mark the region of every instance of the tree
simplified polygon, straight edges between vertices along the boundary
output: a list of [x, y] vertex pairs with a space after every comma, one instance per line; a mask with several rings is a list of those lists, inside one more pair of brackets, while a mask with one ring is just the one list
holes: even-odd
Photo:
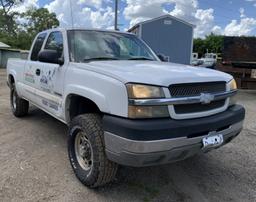
[[194, 44], [193, 51], [198, 53], [200, 57], [204, 55], [208, 50], [208, 52], [217, 53], [221, 53], [222, 51], [224, 36], [211, 34], [207, 36], [206, 35], [205, 39], [201, 39], [201, 38], [194, 39]]
[[22, 0], [0, 0], [0, 8], [1, 6], [0, 15], [0, 31], [5, 31], [9, 33], [7, 34], [15, 34], [15, 29], [17, 28], [15, 20], [15, 18], [17, 15], [17, 13], [15, 12], [11, 12], [11, 10], [14, 6], [19, 4], [20, 3], [24, 1]]
[[[54, 28], [59, 26], [59, 22], [57, 18], [55, 13], [51, 13], [45, 8], [35, 9], [37, 8], [30, 8], [27, 12], [20, 14], [21, 13], [12, 12], [12, 8], [20, 2], [22, 3], [22, 0], [18, 1], [6, 0], [0, 0], [0, 41], [1, 41], [9, 45], [13, 48], [25, 49], [29, 49], [31, 45], [33, 40], [37, 33], [47, 29]], [[16, 20], [21, 19], [23, 20]]]
[[23, 0], [0, 0], [0, 41], [1, 41], [15, 47], [17, 35], [18, 27], [18, 23], [17, 25], [16, 18], [18, 17], [18, 13], [12, 11], [12, 8], [20, 3], [22, 3]]
[[217, 35], [211, 34], [207, 36], [206, 35], [205, 42], [205, 43], [208, 49], [208, 52], [220, 53], [222, 50], [223, 43], [224, 37], [220, 35]]
[[26, 33], [23, 31], [20, 32], [18, 38], [24, 39], [25, 36], [27, 40], [23, 40], [22, 44], [19, 45], [19, 47], [25, 49], [29, 49], [30, 46], [36, 34], [44, 30], [58, 27], [59, 26], [59, 22], [57, 18], [55, 13], [51, 13], [45, 8], [41, 8], [37, 9], [35, 8], [31, 8], [31, 9], [21, 15], [21, 17], [25, 19], [25, 23], [21, 26], [25, 29]]
[[28, 21], [27, 22], [25, 25], [27, 32], [33, 35], [37, 34], [37, 33], [47, 29], [54, 28], [55, 28], [59, 26], [59, 22], [57, 18], [55, 13], [51, 13], [45, 8], [41, 8], [37, 9], [33, 8], [23, 14], [24, 18]]
[[198, 53], [199, 57], [203, 56], [205, 52], [206, 49], [205, 42], [204, 40], [200, 38], [196, 38], [195, 40], [194, 38], [193, 48], [193, 52], [194, 52]]
[[23, 0], [0, 0], [0, 4], [4, 12], [4, 15], [7, 15], [10, 11], [13, 6], [21, 2], [23, 2]]

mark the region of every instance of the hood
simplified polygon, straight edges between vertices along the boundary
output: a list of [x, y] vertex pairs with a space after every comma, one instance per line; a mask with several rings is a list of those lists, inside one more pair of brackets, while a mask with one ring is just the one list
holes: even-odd
[[106, 75], [121, 81], [124, 83], [140, 83], [157, 85], [162, 86], [169, 86], [170, 84], [183, 83], [203, 82], [220, 81], [225, 81], [227, 82], [232, 79], [231, 75], [218, 71], [204, 68], [200, 67], [195, 67], [187, 65], [183, 65], [174, 63], [161, 62], [157, 61], [133, 61], [122, 60], [118, 61], [95, 61], [87, 63], [72, 63], [78, 68], [82, 68], [102, 74]]

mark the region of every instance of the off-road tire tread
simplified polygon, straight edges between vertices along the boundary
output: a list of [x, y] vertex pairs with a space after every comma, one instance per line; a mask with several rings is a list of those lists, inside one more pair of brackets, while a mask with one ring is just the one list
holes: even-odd
[[98, 162], [94, 160], [94, 165], [96, 165], [95, 170], [91, 173], [93, 176], [90, 181], [82, 176], [81, 173], [77, 172], [78, 170], [73, 168], [75, 172], [76, 175], [81, 182], [87, 186], [94, 188], [105, 185], [106, 184], [112, 181], [115, 177], [118, 168], [117, 164], [107, 159], [105, 152], [104, 133], [103, 129], [102, 128], [102, 123], [100, 115], [96, 114], [84, 114], [76, 117], [71, 121], [70, 130], [74, 126], [78, 125], [82, 127], [83, 131], [86, 131], [86, 134], [91, 137], [95, 142], [90, 141], [93, 148], [94, 156], [95, 154], [98, 158]]

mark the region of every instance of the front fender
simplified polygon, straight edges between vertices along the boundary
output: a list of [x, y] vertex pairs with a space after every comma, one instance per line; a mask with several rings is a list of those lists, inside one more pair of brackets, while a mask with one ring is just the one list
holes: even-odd
[[94, 102], [97, 106], [101, 112], [114, 115], [116, 116], [127, 117], [128, 111], [128, 97], [126, 87], [124, 83], [120, 81], [110, 77], [103, 74], [99, 74], [99, 73], [80, 68], [72, 68], [70, 67], [66, 74], [67, 75], [64, 83], [65, 85], [63, 95], [65, 105], [65, 109], [67, 109], [67, 100], [68, 96], [74, 94], [88, 99]]
[[105, 95], [95, 90], [84, 86], [78, 85], [68, 85], [66, 88], [66, 92], [64, 96], [65, 104], [65, 108], [67, 108], [67, 99], [69, 95], [74, 94], [89, 99], [95, 103], [101, 111], [106, 113], [110, 113], [110, 111], [107, 100], [106, 101]]

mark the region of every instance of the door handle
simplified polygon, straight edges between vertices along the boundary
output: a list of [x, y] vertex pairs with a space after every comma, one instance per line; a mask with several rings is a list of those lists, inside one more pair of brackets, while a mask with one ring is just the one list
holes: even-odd
[[39, 70], [41, 69], [36, 69], [36, 75], [39, 76], [41, 71]]

